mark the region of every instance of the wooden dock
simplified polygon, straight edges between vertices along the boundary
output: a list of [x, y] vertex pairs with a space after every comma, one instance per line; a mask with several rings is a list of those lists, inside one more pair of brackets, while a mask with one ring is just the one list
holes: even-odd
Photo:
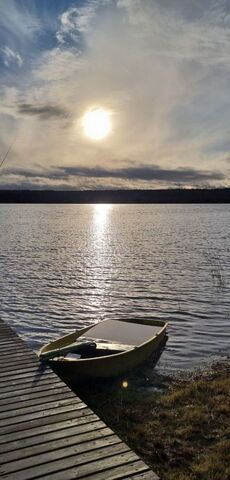
[[0, 353], [1, 357], [0, 368], [0, 478], [12, 480], [30, 480], [34, 479], [59, 480], [83, 479], [88, 480], [109, 480], [122, 479], [145, 480], [157, 480], [158, 478], [142, 460], [109, 428], [98, 417], [55, 375], [49, 367], [40, 364], [36, 355], [10, 327], [0, 320]]

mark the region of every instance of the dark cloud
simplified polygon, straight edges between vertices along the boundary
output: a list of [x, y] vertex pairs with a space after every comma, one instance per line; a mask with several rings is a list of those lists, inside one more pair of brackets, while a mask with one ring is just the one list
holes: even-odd
[[37, 116], [44, 120], [51, 118], [64, 118], [68, 117], [68, 112], [64, 109], [59, 106], [55, 105], [37, 105], [26, 103], [22, 103], [18, 105], [18, 111], [23, 114], [33, 116]]
[[58, 167], [51, 169], [44, 170], [14, 169], [8, 169], [3, 173], [6, 175], [14, 175], [27, 178], [44, 178], [52, 180], [66, 180], [72, 177], [85, 177], [97, 179], [110, 178], [133, 181], [138, 181], [165, 182], [169, 184], [173, 184], [177, 183], [182, 184], [195, 184], [201, 182], [216, 181], [223, 180], [225, 177], [223, 173], [219, 171], [205, 171], [189, 168], [164, 169], [157, 166], [142, 165], [137, 167], [130, 167], [114, 169], [110, 169], [99, 167], [86, 167], [82, 166], [72, 167]]
[[161, 181], [172, 182], [183, 182], [181, 183], [194, 182], [208, 180], [220, 180], [224, 178], [224, 176], [221, 172], [215, 171], [202, 171], [190, 168], [185, 168], [167, 169], [161, 168], [155, 165], [151, 166], [147, 165], [143, 165], [136, 167], [129, 167], [118, 169], [108, 169], [97, 167], [93, 168], [83, 167], [67, 167], [58, 169], [62, 172], [63, 176], [81, 176], [101, 178], [117, 178], [129, 180]]

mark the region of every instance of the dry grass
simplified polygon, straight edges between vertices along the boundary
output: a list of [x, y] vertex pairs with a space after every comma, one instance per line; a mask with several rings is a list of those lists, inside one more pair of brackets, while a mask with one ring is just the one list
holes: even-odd
[[78, 392], [84, 399], [99, 415], [108, 424], [144, 459], [163, 480], [226, 480], [230, 478], [230, 456], [230, 425], [229, 421], [230, 405], [229, 397], [230, 389], [230, 362], [226, 361], [212, 366], [209, 370], [182, 378], [173, 379], [169, 388], [163, 394], [155, 393], [148, 395], [132, 390], [100, 385], [94, 383], [90, 388], [82, 387]]

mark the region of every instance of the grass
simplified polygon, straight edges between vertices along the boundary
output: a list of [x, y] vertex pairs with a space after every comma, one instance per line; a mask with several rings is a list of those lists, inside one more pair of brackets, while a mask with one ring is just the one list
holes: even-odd
[[77, 392], [110, 427], [142, 457], [163, 480], [226, 480], [230, 478], [230, 424], [229, 420], [230, 406], [230, 381], [229, 377], [230, 369], [230, 362], [228, 360], [212, 365], [209, 369], [188, 375], [178, 376], [172, 379], [165, 378], [160, 386], [160, 391], [147, 392], [142, 388], [135, 389], [135, 385], [125, 388], [119, 382], [95, 383], [79, 386]]

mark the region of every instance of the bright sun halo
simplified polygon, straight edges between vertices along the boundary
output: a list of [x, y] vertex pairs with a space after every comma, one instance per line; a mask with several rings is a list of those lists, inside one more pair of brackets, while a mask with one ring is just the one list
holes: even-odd
[[109, 134], [111, 130], [111, 126], [110, 115], [107, 111], [99, 108], [88, 111], [83, 117], [82, 122], [84, 132], [86, 136], [93, 140], [101, 140], [105, 138]]

